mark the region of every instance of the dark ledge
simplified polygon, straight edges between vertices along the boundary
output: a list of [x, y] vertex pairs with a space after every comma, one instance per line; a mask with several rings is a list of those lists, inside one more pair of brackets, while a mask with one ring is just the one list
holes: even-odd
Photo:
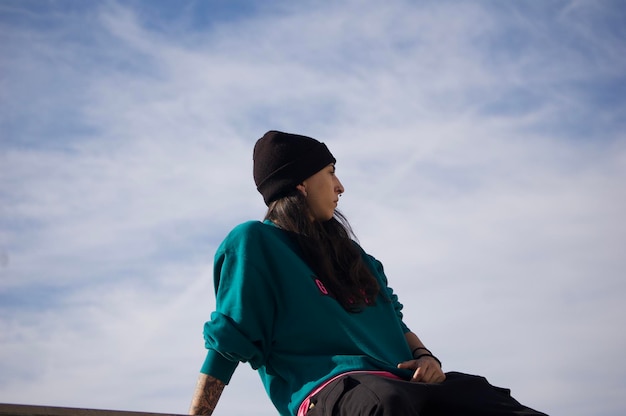
[[0, 416], [182, 416], [179, 415], [160, 413], [133, 412], [129, 411], [109, 410], [74, 408], [63, 407], [41, 406], [13, 404], [6, 404], [0, 403]]

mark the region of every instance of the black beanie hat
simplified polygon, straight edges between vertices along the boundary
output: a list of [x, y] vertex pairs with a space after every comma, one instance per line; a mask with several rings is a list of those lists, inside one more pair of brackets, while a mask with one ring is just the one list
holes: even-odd
[[255, 183], [264, 200], [267, 205], [294, 190], [297, 185], [336, 160], [324, 144], [310, 137], [276, 131], [269, 131], [256, 142], [253, 153], [253, 172]]

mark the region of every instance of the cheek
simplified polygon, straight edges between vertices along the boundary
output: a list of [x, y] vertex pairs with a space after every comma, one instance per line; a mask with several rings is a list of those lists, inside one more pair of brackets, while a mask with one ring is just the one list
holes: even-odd
[[313, 212], [315, 218], [321, 221], [325, 221], [329, 220], [333, 217], [335, 209], [335, 205], [332, 201], [328, 202], [327, 200], [323, 202], [318, 199], [317, 204], [314, 204], [310, 207]]

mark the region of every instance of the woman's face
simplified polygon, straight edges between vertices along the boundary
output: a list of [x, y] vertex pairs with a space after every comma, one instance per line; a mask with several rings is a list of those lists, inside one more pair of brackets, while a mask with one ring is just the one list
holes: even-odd
[[335, 168], [334, 164], [330, 164], [319, 171], [302, 182], [297, 188], [302, 192], [306, 199], [310, 211], [313, 218], [319, 221], [325, 221], [330, 220], [333, 216], [338, 203], [339, 195], [343, 193], [344, 189], [341, 183], [335, 174]]

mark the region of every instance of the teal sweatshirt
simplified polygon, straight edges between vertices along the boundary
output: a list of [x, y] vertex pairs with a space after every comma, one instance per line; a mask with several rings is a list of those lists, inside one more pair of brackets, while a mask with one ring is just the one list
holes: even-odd
[[267, 393], [281, 415], [295, 415], [300, 404], [316, 386], [340, 373], [356, 370], [386, 370], [405, 378], [410, 378], [410, 371], [396, 369], [398, 363], [411, 359], [411, 353], [403, 335], [409, 330], [402, 320], [401, 305], [387, 284], [381, 263], [363, 252], [363, 258], [374, 274], [386, 296], [379, 295], [374, 306], [369, 306], [359, 313], [348, 312], [331, 296], [312, 270], [299, 256], [299, 248], [288, 232], [280, 229], [270, 222], [251, 221], [241, 224], [232, 230], [216, 251], [214, 266], [214, 281], [216, 293], [216, 309], [204, 327], [205, 344], [208, 352], [201, 372], [212, 376], [228, 384], [239, 362], [247, 362], [258, 371]]

